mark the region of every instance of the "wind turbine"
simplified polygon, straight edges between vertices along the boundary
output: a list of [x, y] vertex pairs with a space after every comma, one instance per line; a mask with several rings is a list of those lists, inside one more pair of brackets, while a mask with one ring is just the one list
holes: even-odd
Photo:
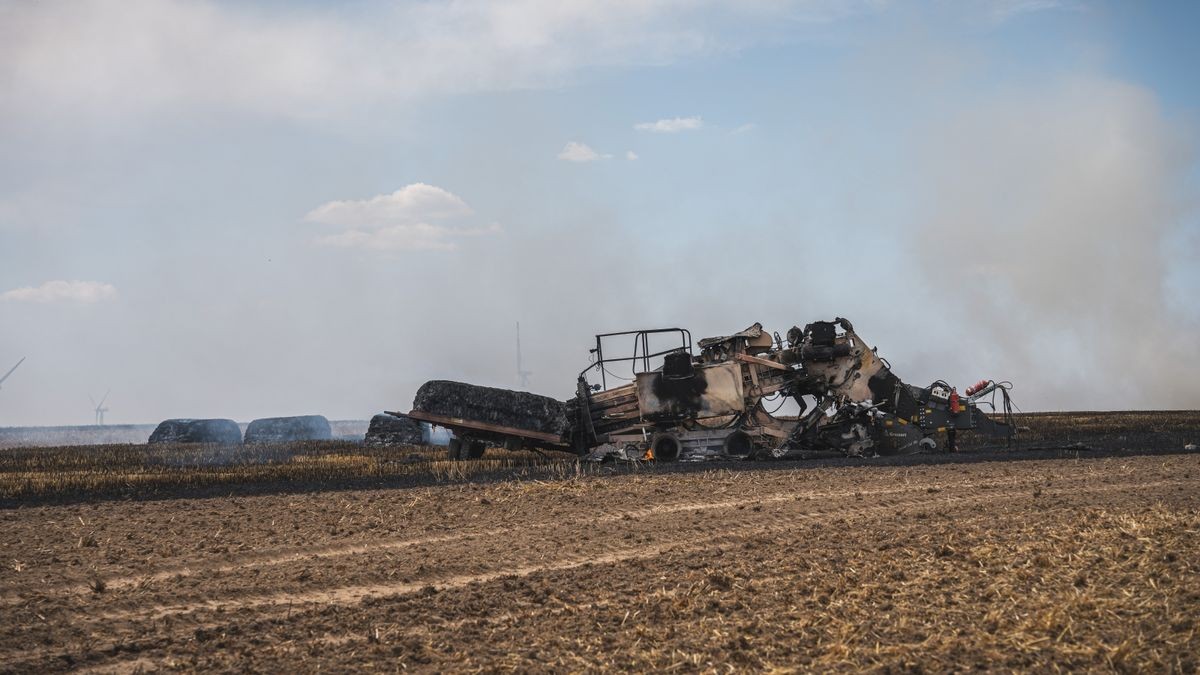
[[11, 376], [14, 371], [22, 364], [26, 357], [22, 357], [11, 369], [0, 378], [0, 385]]
[[520, 326], [519, 321], [516, 323], [517, 371], [517, 377], [520, 389], [525, 389], [528, 385], [529, 377], [534, 373], [523, 370], [521, 350], [520, 339]]
[[111, 390], [108, 390], [98, 405], [95, 401], [89, 394], [89, 398], [94, 406], [95, 420], [95, 424], [98, 426], [104, 424], [104, 413], [108, 411], [108, 408], [103, 407]]

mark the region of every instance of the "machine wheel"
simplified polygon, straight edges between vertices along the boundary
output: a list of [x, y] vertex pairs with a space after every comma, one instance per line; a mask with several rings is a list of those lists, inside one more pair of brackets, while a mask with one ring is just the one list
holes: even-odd
[[674, 434], [666, 433], [659, 433], [654, 436], [651, 442], [651, 449], [654, 459], [658, 461], [668, 462], [672, 462], [678, 459], [682, 449], [682, 445], [679, 439]]
[[448, 458], [451, 460], [458, 460], [462, 457], [464, 443], [462, 439], [457, 438], [453, 438], [449, 441], [448, 448]]
[[733, 457], [742, 458], [749, 458], [753, 453], [754, 447], [753, 442], [749, 434], [741, 430], [737, 430], [727, 436], [723, 441], [722, 448], [723, 454]]

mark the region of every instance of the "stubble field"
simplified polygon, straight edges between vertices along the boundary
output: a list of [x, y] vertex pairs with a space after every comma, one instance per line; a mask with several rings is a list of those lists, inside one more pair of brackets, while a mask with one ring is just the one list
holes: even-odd
[[1200, 455], [1104, 456], [898, 465], [747, 464], [688, 471], [450, 479], [438, 484], [322, 491], [277, 491], [31, 503], [0, 510], [0, 669], [6, 672], [204, 670], [230, 671], [403, 670], [800, 670], [1085, 669], [1194, 672], [1200, 650]]

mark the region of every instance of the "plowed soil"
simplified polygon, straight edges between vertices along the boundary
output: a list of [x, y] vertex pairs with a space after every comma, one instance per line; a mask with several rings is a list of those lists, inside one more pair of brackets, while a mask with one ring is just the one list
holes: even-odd
[[38, 505], [0, 511], [0, 669], [7, 672], [185, 670], [294, 672], [364, 670], [485, 671], [672, 670], [1063, 670], [1196, 671], [1200, 641], [1200, 454], [902, 466], [820, 466], [501, 481], [390, 489]]

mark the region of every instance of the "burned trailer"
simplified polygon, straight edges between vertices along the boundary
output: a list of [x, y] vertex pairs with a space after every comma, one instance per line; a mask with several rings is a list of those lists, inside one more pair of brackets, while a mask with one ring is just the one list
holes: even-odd
[[435, 379], [422, 385], [415, 396], [412, 411], [403, 414], [410, 418], [450, 429], [455, 434], [448, 445], [450, 459], [479, 459], [489, 445], [514, 449], [529, 448], [573, 452], [568, 440], [571, 428], [570, 403], [527, 392], [501, 389]]
[[[529, 393], [435, 381], [423, 385], [408, 416], [452, 429], [458, 441], [450, 449], [452, 459], [482, 456], [485, 444], [560, 450], [597, 459], [680, 461], [798, 457], [824, 452], [858, 456], [932, 451], [940, 446], [934, 436], [946, 434], [945, 450], [953, 450], [956, 432], [971, 430], [1009, 441], [1014, 437], [1008, 383], [981, 381], [962, 395], [941, 380], [921, 389], [901, 382], [881, 356], [856, 334], [850, 322], [841, 318], [791, 328], [784, 338], [757, 323], [737, 333], [694, 341], [688, 329], [668, 328], [597, 334], [589, 365], [577, 377], [575, 398], [563, 402]], [[777, 416], [765, 406], [768, 400], [777, 410], [788, 398], [798, 404], [799, 416]], [[994, 420], [979, 408], [989, 404], [1003, 419]]]

